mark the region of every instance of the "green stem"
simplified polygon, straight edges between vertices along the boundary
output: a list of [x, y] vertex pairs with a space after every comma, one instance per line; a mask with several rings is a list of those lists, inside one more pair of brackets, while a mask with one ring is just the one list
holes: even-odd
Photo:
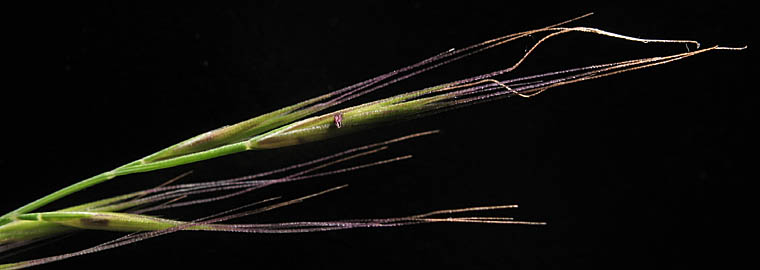
[[14, 216], [32, 211], [70, 194], [107, 180], [113, 178], [113, 174], [109, 172], [105, 172], [86, 179], [59, 190], [27, 204], [0, 217], [0, 226], [4, 225], [11, 222], [13, 216]]
[[145, 172], [177, 166], [231, 154], [241, 152], [247, 150], [246, 142], [241, 142], [218, 147], [213, 149], [159, 161], [144, 164], [140, 161], [135, 161], [117, 168], [111, 171], [99, 174], [76, 183], [54, 192], [23, 206], [0, 217], [0, 226], [11, 222], [14, 216], [30, 212], [68, 195], [86, 188], [114, 178], [114, 177], [136, 173]]

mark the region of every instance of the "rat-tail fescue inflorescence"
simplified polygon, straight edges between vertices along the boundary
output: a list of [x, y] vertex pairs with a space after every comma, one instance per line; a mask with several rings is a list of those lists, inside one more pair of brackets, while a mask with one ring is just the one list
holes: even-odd
[[[503, 36], [460, 49], [452, 49], [416, 63], [358, 83], [236, 124], [223, 127], [201, 134], [129, 163], [71, 185], [0, 216], [0, 253], [35, 242], [75, 231], [94, 230], [129, 232], [126, 236], [85, 250], [36, 260], [0, 265], [0, 269], [18, 269], [112, 248], [173, 232], [194, 230], [257, 233], [299, 233], [375, 227], [387, 227], [439, 222], [486, 223], [539, 225], [543, 222], [522, 221], [500, 216], [460, 216], [479, 211], [513, 208], [517, 205], [500, 205], [444, 210], [397, 218], [376, 218], [305, 222], [301, 221], [259, 224], [231, 224], [222, 222], [298, 203], [310, 198], [343, 188], [339, 186], [316, 193], [288, 198], [274, 197], [207, 217], [186, 221], [150, 216], [150, 212], [223, 200], [276, 184], [310, 179], [408, 159], [408, 155], [337, 169], [323, 170], [345, 161], [383, 151], [393, 143], [431, 134], [436, 131], [419, 133], [383, 142], [351, 149], [315, 160], [268, 172], [240, 178], [188, 184], [168, 184], [55, 211], [35, 212], [39, 208], [85, 188], [125, 175], [173, 167], [245, 151], [272, 149], [318, 141], [397, 122], [418, 118], [459, 108], [510, 97], [530, 97], [555, 87], [668, 63], [711, 51], [744, 49], [718, 46], [702, 47], [696, 41], [635, 38], [594, 28], [565, 26], [585, 16], [537, 29]], [[516, 78], [507, 77], [545, 41], [569, 33], [584, 33], [634, 42], [686, 44], [686, 52], [669, 55], [611, 62], [540, 73]], [[519, 39], [541, 36], [523, 55], [502, 69], [341, 109], [335, 107], [398, 82]], [[271, 177], [289, 172], [286, 176]]]

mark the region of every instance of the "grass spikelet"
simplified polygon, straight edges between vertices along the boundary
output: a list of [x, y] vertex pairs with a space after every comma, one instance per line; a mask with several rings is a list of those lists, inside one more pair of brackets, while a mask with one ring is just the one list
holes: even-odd
[[[499, 215], [482, 215], [476, 213], [516, 208], [516, 205], [496, 205], [439, 210], [404, 217], [246, 223], [229, 223], [229, 221], [293, 205], [347, 187], [342, 185], [296, 198], [286, 194], [188, 221], [155, 215], [155, 212], [182, 207], [199, 206], [234, 198], [275, 185], [313, 179], [411, 159], [409, 153], [382, 159], [374, 156], [388, 149], [394, 143], [436, 133], [437, 131], [423, 132], [343, 151], [279, 169], [238, 178], [192, 183], [176, 184], [172, 180], [153, 188], [124, 194], [57, 210], [39, 210], [44, 206], [89, 187], [126, 175], [170, 168], [247, 151], [290, 147], [329, 139], [365, 130], [510, 97], [530, 98], [556, 87], [652, 67], [715, 51], [733, 51], [746, 49], [721, 46], [701, 47], [700, 43], [690, 40], [640, 38], [589, 27], [566, 26], [584, 16], [548, 26], [499, 37], [458, 49], [452, 49], [409, 65], [361, 82], [236, 123], [197, 135], [138, 159], [70, 185], [0, 216], [0, 252], [6, 252], [42, 240], [78, 231], [91, 230], [127, 232], [125, 236], [87, 249], [50, 257], [0, 265], [0, 269], [19, 269], [110, 249], [179, 231], [202, 231], [248, 233], [303, 233], [365, 228], [395, 227], [431, 223], [457, 223], [541, 225], [545, 222], [519, 220]], [[510, 76], [549, 40], [556, 39], [571, 33], [577, 33], [632, 43], [660, 43], [686, 46], [686, 51], [658, 56], [592, 64], [527, 75]], [[505, 64], [500, 58], [501, 67], [489, 72], [467, 76], [444, 83], [429, 81], [430, 87], [406, 89], [403, 93], [346, 107], [339, 106], [419, 75], [518, 40], [531, 42], [520, 57]], [[364, 157], [372, 157], [371, 161], [357, 161]]]
[[[549, 88], [667, 63], [712, 50], [738, 50], [743, 49], [715, 46], [707, 49], [661, 57], [647, 58], [554, 72], [544, 76], [563, 74], [573, 71], [584, 71], [579, 74], [569, 75], [549, 81], [521, 82], [518, 90], [491, 78], [514, 70], [541, 44], [548, 39], [568, 32], [585, 32], [643, 43], [678, 43], [699, 45], [697, 41], [649, 39], [634, 38], [593, 28], [583, 27], [566, 28], [553, 26], [518, 33], [483, 42], [466, 48], [447, 52], [401, 69], [411, 74], [401, 75], [396, 71], [369, 80], [361, 87], [349, 87], [230, 126], [202, 134], [138, 160], [78, 182], [21, 207], [0, 217], [0, 225], [10, 222], [14, 215], [26, 213], [85, 188], [119, 176], [173, 167], [254, 149], [268, 149], [320, 140], [355, 130], [370, 124], [402, 120], [425, 114], [426, 112], [487, 101], [512, 94], [525, 97], [530, 93], [537, 93]], [[429, 65], [430, 70], [436, 66], [436, 61], [440, 65], [522, 38], [545, 32], [550, 33], [536, 42], [512, 67], [493, 72], [361, 105], [318, 117], [312, 118], [286, 126], [276, 127], [304, 117], [319, 110], [342, 103], [375, 90], [376, 88], [363, 89], [376, 84], [381, 87], [428, 70], [422, 66]], [[424, 95], [460, 88], [464, 89], [445, 94], [416, 98]], [[336, 95], [335, 99], [311, 107], [307, 106]], [[537, 75], [510, 80], [514, 82], [543, 76]], [[481, 94], [485, 90], [493, 90], [500, 87], [507, 90]], [[355, 126], [356, 128], [337, 128], [337, 125]], [[448, 99], [459, 99], [458, 101], [440, 102]], [[341, 122], [335, 122], [336, 116], [340, 116]], [[254, 136], [267, 130], [272, 130], [265, 134]], [[250, 136], [254, 137], [243, 141], [239, 141]], [[474, 86], [485, 82], [485, 86]], [[391, 79], [385, 83], [378, 83]]]

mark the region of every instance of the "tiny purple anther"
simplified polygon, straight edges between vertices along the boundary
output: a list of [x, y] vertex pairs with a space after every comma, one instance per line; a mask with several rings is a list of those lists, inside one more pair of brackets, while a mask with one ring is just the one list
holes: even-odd
[[334, 115], [334, 121], [337, 128], [341, 128], [343, 126], [342, 122], [343, 118], [343, 114], [341, 113]]

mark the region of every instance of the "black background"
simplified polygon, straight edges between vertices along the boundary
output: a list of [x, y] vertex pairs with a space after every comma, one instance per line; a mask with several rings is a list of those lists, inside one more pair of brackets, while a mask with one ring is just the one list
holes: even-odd
[[[452, 48], [459, 48], [508, 33], [541, 27], [592, 11], [596, 14], [575, 24], [646, 38], [698, 39], [704, 45], [751, 46], [743, 52], [716, 51], [667, 65], [557, 88], [530, 99], [510, 98], [314, 144], [269, 151], [243, 153], [174, 169], [121, 177], [67, 198], [46, 209], [58, 207], [149, 187], [188, 170], [196, 172], [184, 181], [214, 180], [269, 170], [348, 148], [429, 129], [442, 129], [440, 134], [393, 146], [382, 154], [356, 163], [412, 153], [415, 157], [406, 161], [328, 178], [278, 186], [222, 203], [158, 214], [188, 220], [278, 194], [288, 199], [348, 183], [346, 189], [287, 208], [240, 220], [238, 222], [333, 220], [360, 217], [394, 217], [448, 208], [519, 203], [519, 209], [495, 212], [523, 220], [548, 221], [548, 226], [446, 224], [272, 236], [228, 233], [178, 233], [41, 267], [102, 268], [105, 264], [136, 268], [166, 263], [177, 267], [294, 267], [459, 266], [468, 268], [691, 267], [708, 263], [729, 263], [747, 254], [740, 245], [745, 237], [750, 198], [743, 191], [749, 175], [740, 172], [750, 138], [746, 130], [756, 124], [749, 94], [755, 88], [748, 81], [752, 44], [748, 44], [749, 18], [741, 6], [660, 6], [550, 8], [549, 5], [520, 9], [509, 5], [434, 2], [305, 5], [285, 2], [219, 7], [219, 6], [140, 7], [139, 5], [71, 6], [38, 35], [49, 43], [37, 44], [60, 54], [45, 60], [60, 76], [38, 80], [18, 90], [26, 95], [4, 100], [20, 106], [3, 114], [13, 124], [5, 133], [8, 153], [0, 158], [6, 188], [0, 200], [3, 212], [79, 180], [133, 160], [196, 134], [239, 121], [387, 72]], [[682, 45], [639, 44], [586, 34], [570, 34], [548, 42], [529, 58], [515, 75], [680, 52], [687, 49]], [[412, 79], [360, 99], [367, 101], [508, 66], [538, 38], [523, 40]], [[85, 232], [2, 261], [5, 262], [76, 251], [117, 237], [115, 232]]]

